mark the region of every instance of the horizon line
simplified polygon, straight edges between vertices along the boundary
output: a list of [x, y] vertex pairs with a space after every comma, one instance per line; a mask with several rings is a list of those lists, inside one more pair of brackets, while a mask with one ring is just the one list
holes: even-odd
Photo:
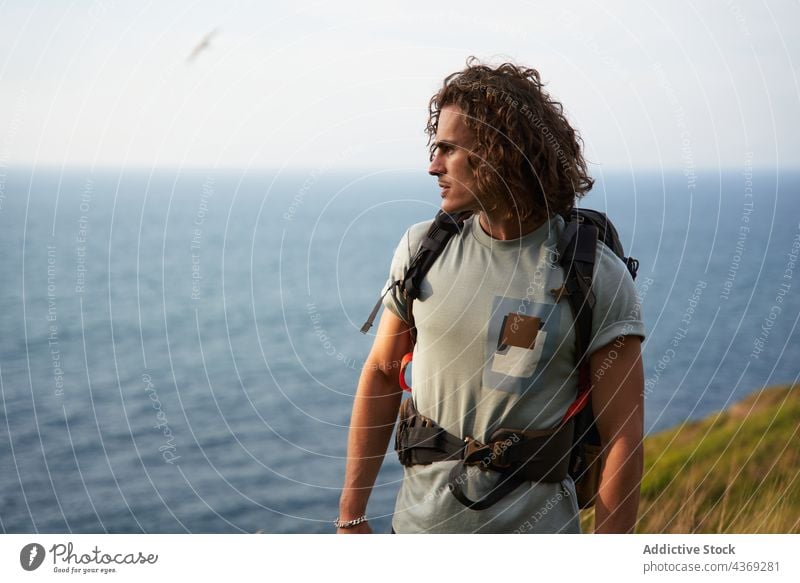
[[[391, 166], [387, 167], [369, 166], [350, 166], [332, 167], [328, 165], [308, 166], [286, 166], [282, 167], [264, 166], [235, 166], [231, 165], [217, 166], [187, 165], [182, 166], [169, 164], [152, 166], [134, 165], [100, 165], [78, 164], [60, 165], [48, 163], [44, 164], [5, 164], [0, 162], [0, 176], [6, 171], [74, 171], [97, 172], [129, 171], [144, 172], [242, 172], [265, 173], [295, 172], [318, 173], [376, 173], [409, 171], [427, 175], [427, 168], [421, 167]], [[743, 166], [692, 166], [691, 171], [695, 173], [728, 172], [743, 172], [747, 170], [751, 172], [800, 172], [800, 165], [794, 166], [754, 165], [747, 168]], [[689, 168], [681, 166], [626, 166], [608, 165], [597, 169], [595, 173], [589, 172], [590, 176], [606, 172], [615, 173], [665, 173], [686, 172]]]

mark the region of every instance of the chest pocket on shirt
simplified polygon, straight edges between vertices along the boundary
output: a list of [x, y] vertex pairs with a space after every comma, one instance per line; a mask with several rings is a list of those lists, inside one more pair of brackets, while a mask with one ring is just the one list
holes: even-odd
[[536, 303], [527, 299], [499, 296], [494, 296], [488, 331], [485, 363], [483, 371], [483, 384], [485, 388], [501, 390], [520, 394], [547, 384], [546, 374], [548, 366], [557, 353], [560, 337], [565, 332], [561, 329], [563, 307], [559, 304]]
[[542, 355], [543, 349], [548, 333], [542, 329], [543, 322], [539, 317], [511, 312], [503, 318], [498, 339], [498, 344], [491, 363], [491, 370], [496, 373], [514, 377], [529, 378], [533, 374]]

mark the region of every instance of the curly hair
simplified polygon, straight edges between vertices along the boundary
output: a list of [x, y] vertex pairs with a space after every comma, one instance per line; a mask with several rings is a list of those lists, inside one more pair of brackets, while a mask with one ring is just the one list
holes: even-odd
[[476, 184], [483, 206], [490, 211], [501, 209], [510, 218], [545, 220], [557, 213], [564, 214], [571, 210], [577, 198], [584, 196], [592, 187], [593, 181], [588, 175], [582, 152], [583, 141], [565, 117], [561, 103], [553, 100], [545, 90], [537, 70], [506, 63], [494, 68], [482, 64], [474, 57], [469, 57], [464, 70], [445, 77], [442, 88], [430, 100], [428, 122], [426, 128], [431, 161], [436, 149], [435, 139], [441, 109], [452, 104], [461, 110], [465, 124], [474, 132], [477, 144], [467, 159], [475, 174]]

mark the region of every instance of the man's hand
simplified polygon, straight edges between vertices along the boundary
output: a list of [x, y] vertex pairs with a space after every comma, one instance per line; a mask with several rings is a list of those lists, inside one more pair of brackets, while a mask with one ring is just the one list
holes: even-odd
[[641, 355], [641, 338], [637, 336], [620, 336], [613, 342], [595, 351], [589, 359], [593, 384], [592, 395], [592, 405], [598, 430], [602, 440], [604, 465], [598, 494], [595, 505], [595, 532], [600, 533], [629, 533], [634, 531], [638, 512], [640, 483], [643, 469], [642, 441], [643, 437], [643, 395], [644, 377]]

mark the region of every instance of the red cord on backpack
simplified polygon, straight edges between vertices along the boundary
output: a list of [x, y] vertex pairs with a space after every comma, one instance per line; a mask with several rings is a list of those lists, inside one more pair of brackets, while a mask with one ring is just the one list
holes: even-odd
[[579, 368], [578, 395], [575, 401], [570, 405], [562, 419], [561, 424], [566, 424], [569, 420], [580, 412], [590, 401], [592, 385], [589, 378], [589, 368], [588, 364], [584, 364]]
[[577, 414], [588, 404], [591, 390], [590, 386], [589, 388], [585, 389], [579, 394], [577, 398], [570, 406], [567, 410], [562, 420], [562, 424], [564, 424]]
[[400, 367], [399, 376], [399, 383], [402, 389], [406, 391], [411, 392], [411, 386], [406, 383], [405, 378], [405, 372], [408, 365], [413, 359], [413, 352], [409, 352], [403, 356]]

